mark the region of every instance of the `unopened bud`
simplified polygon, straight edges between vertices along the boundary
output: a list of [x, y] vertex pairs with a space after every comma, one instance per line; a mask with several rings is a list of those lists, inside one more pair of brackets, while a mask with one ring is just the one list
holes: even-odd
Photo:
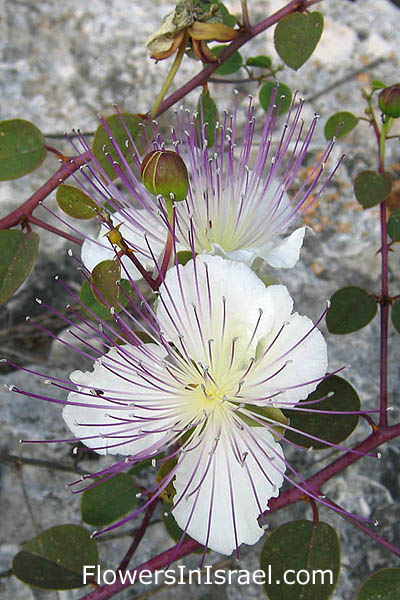
[[379, 107], [383, 113], [389, 116], [396, 118], [400, 117], [400, 83], [398, 83], [393, 85], [382, 90], [380, 94], [378, 99]]
[[177, 153], [168, 150], [166, 151], [155, 150], [146, 155], [142, 163], [141, 174], [142, 181], [149, 192], [155, 195], [161, 195], [166, 199], [172, 198], [176, 201], [182, 201], [187, 197], [189, 182], [187, 169], [183, 160]]

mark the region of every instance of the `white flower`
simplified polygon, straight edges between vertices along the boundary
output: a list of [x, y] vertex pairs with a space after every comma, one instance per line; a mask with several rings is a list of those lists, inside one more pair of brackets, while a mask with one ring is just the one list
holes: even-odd
[[[176, 124], [171, 133], [173, 147], [183, 158], [188, 169], [190, 182], [187, 198], [176, 205], [175, 241], [178, 249], [215, 254], [251, 265], [258, 256], [275, 268], [292, 268], [298, 261], [306, 227], [297, 228], [287, 237], [288, 230], [296, 223], [305, 205], [319, 197], [333, 173], [324, 184], [320, 185], [319, 180], [332, 149], [332, 141], [304, 178], [297, 179], [307, 154], [316, 124], [317, 116], [306, 132], [301, 117], [302, 104], [292, 107], [277, 139], [272, 139], [277, 127], [277, 109], [271, 105], [259, 140], [255, 134], [256, 124], [253, 105], [250, 101], [243, 137], [239, 142], [237, 131], [237, 105], [233, 115], [226, 114], [220, 123], [216, 124], [214, 146], [208, 147], [205, 124], [200, 132], [198, 115], [184, 110], [176, 111]], [[153, 122], [153, 136], [141, 156], [135, 147], [131, 151], [135, 157], [135, 166], [124, 165], [123, 190], [118, 188], [100, 168], [93, 154], [91, 164], [93, 188], [98, 187], [98, 168], [108, 184], [102, 191], [103, 198], [118, 211], [111, 217], [118, 221], [125, 220], [121, 212], [129, 215], [135, 203], [145, 208], [140, 211], [142, 227], [146, 230], [157, 260], [161, 254], [159, 244], [167, 238], [165, 207], [153, 198], [143, 185], [135, 168], [149, 151], [166, 148], [167, 142], [158, 130], [157, 124]], [[151, 264], [151, 257], [143, 241], [141, 228], [131, 227], [130, 241], [138, 249], [137, 258]], [[88, 268], [95, 264], [100, 254], [95, 254], [93, 244], [84, 242], [82, 260]]]
[[[155, 311], [147, 329], [155, 342], [135, 344], [132, 326], [132, 343], [112, 348], [94, 367], [93, 373], [76, 371], [70, 375], [78, 390], [70, 393], [62, 415], [75, 436], [100, 454], [121, 454], [127, 456], [128, 465], [166, 452], [177, 461], [160, 483], [158, 494], [172, 481], [176, 492], [173, 501], [172, 513], [183, 530], [206, 547], [228, 555], [242, 543], [253, 544], [264, 534], [257, 517], [267, 508], [269, 499], [278, 495], [285, 476], [286, 464], [280, 443], [287, 420], [279, 409], [290, 408], [313, 391], [327, 371], [327, 354], [325, 340], [309, 319], [292, 312], [293, 302], [286, 288], [281, 285], [265, 286], [248, 266], [216, 256], [201, 255], [185, 265], [171, 268], [161, 286]], [[125, 461], [115, 464], [115, 472], [125, 467]]]

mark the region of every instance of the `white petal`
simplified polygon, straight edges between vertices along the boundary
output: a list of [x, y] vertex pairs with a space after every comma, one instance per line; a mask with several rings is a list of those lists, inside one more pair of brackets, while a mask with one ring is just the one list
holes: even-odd
[[[213, 436], [209, 436], [204, 445], [181, 455], [174, 485], [177, 493], [174, 500], [177, 505], [173, 512], [178, 524], [184, 530], [187, 526], [187, 532], [192, 538], [218, 552], [229, 555], [241, 543], [255, 544], [265, 532], [259, 525], [257, 519], [261, 511], [267, 510], [267, 501], [272, 497], [276, 497], [283, 482], [283, 473], [285, 469], [281, 447], [267, 430], [258, 427], [250, 429], [253, 440], [244, 432], [242, 438], [237, 438], [237, 447], [241, 455], [248, 452], [244, 465], [239, 463], [232, 450], [228, 435], [222, 431], [221, 439], [213, 456], [210, 467], [198, 491], [191, 495], [191, 491], [195, 490], [204, 475], [209, 458], [208, 453], [214, 443]], [[200, 457], [200, 464], [189, 489], [185, 490], [195, 468]], [[178, 502], [182, 492], [185, 496]], [[264, 454], [273, 457], [272, 461]], [[258, 466], [257, 460], [262, 467]]]
[[295, 230], [290, 236], [286, 238], [279, 244], [274, 247], [264, 258], [269, 265], [275, 268], [293, 268], [299, 259], [300, 251], [302, 246], [305, 233], [306, 227], [302, 227]]
[[250, 267], [258, 255], [258, 250], [253, 248], [247, 248], [238, 250], [230, 251], [225, 251], [221, 245], [217, 243], [212, 243], [211, 245], [213, 249], [213, 254], [235, 261], [239, 261], [244, 263]]
[[[79, 406], [72, 404], [66, 404], [63, 410], [63, 418], [73, 434], [87, 446], [100, 454], [112, 454], [133, 455], [149, 448], [163, 437], [164, 433], [153, 433], [135, 438], [140, 433], [140, 429], [152, 430], [160, 428], [169, 421], [142, 421], [132, 420], [154, 417], [154, 412], [142, 409], [140, 404], [165, 403], [165, 394], [156, 389], [149, 393], [144, 392], [142, 387], [143, 381], [139, 378], [133, 365], [133, 360], [127, 354], [125, 359], [117, 349], [113, 348], [102, 358], [101, 363], [96, 361], [93, 372], [74, 371], [69, 378], [79, 386], [90, 386], [80, 388], [78, 392], [69, 392], [68, 403], [77, 402], [92, 406]], [[146, 344], [147, 349], [151, 351], [153, 371], [158, 366], [154, 359], [165, 355], [165, 351], [154, 344]], [[139, 351], [136, 346], [124, 345], [125, 352], [143, 361], [149, 362], [150, 358]], [[99, 396], [90, 394], [90, 389], [104, 390], [104, 394]], [[160, 366], [159, 370], [166, 380], [168, 376]], [[162, 411], [157, 411], [157, 417], [162, 417]], [[128, 419], [127, 423], [121, 423], [121, 419]], [[81, 395], [80, 391], [89, 395]], [[121, 377], [116, 373], [121, 372]], [[137, 406], [129, 406], [133, 403]]]
[[247, 378], [241, 392], [249, 400], [253, 399], [266, 398], [280, 391], [279, 396], [272, 400], [276, 406], [287, 408], [308, 396], [317, 386], [326, 373], [328, 363], [326, 343], [321, 333], [316, 329], [312, 330], [313, 324], [309, 318], [296, 313], [287, 318], [288, 322], [274, 342], [273, 341], [279, 330], [279, 323], [275, 325], [274, 330], [259, 343], [256, 356], [261, 357], [266, 348], [270, 348], [254, 367]]
[[[247, 360], [255, 348], [258, 339], [270, 331], [274, 318], [272, 303], [266, 292], [265, 286], [252, 270], [243, 263], [231, 261], [217, 256], [201, 255], [196, 258], [196, 263], [192, 260], [178, 270], [175, 266], [167, 271], [166, 282], [160, 286], [161, 299], [157, 306], [157, 315], [162, 330], [167, 339], [179, 345], [179, 336], [183, 334], [185, 344], [192, 359], [208, 364], [208, 356], [207, 339], [213, 339], [215, 352], [229, 360], [229, 354], [233, 338], [237, 337], [237, 356], [242, 352], [243, 361]], [[263, 313], [250, 349], [246, 350], [256, 324], [260, 317], [260, 308]], [[226, 308], [226, 322], [224, 335], [221, 334], [224, 320], [224, 304]], [[208, 286], [206, 274], [206, 267], [208, 274]]]

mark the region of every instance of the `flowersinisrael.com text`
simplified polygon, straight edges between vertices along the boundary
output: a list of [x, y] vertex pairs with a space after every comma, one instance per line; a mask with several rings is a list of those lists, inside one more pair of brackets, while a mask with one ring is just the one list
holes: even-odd
[[118, 582], [122, 584], [131, 584], [140, 583], [144, 585], [155, 585], [164, 584], [168, 585], [203, 584], [215, 585], [232, 584], [246, 585], [253, 584], [259, 585], [270, 584], [302, 585], [315, 584], [332, 584], [334, 580], [333, 573], [330, 569], [323, 570], [319, 569], [310, 570], [302, 569], [297, 571], [290, 569], [284, 571], [282, 579], [274, 578], [271, 565], [268, 566], [266, 571], [260, 569], [253, 571], [245, 569], [215, 569], [210, 565], [201, 569], [189, 569], [182, 564], [173, 569], [150, 571], [146, 569], [126, 571], [107, 569], [103, 571], [99, 565], [85, 565], [83, 571], [83, 583], [87, 584], [94, 580], [100, 585], [112, 585]]

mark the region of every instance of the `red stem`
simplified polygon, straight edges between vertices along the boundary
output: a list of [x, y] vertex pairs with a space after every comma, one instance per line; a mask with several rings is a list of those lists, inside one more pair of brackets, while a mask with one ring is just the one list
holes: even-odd
[[80, 239], [53, 226], [44, 222], [37, 218], [32, 215], [27, 215], [27, 221], [34, 224], [38, 226], [70, 241], [79, 245], [82, 245], [83, 241]]
[[133, 539], [132, 543], [121, 562], [117, 570], [123, 572], [125, 571], [134, 553], [138, 547], [146, 531], [158, 502], [158, 498], [150, 504], [148, 508], [142, 521], [141, 525]]
[[[380, 310], [380, 323], [381, 327], [380, 348], [380, 426], [385, 427], [388, 425], [388, 416], [387, 412], [388, 396], [388, 333], [389, 311], [390, 300], [389, 293], [388, 264], [388, 256], [389, 250], [387, 230], [387, 206], [385, 200], [380, 205], [381, 243], [381, 287]], [[378, 173], [385, 173], [384, 157], [381, 151], [381, 139], [382, 133], [374, 119], [373, 123], [378, 145], [379, 158]]]
[[90, 152], [88, 151], [82, 154], [72, 157], [66, 161], [59, 170], [25, 202], [19, 207], [7, 216], [0, 220], [0, 230], [10, 228], [24, 221], [40, 203], [66, 179], [81, 166], [90, 160]]
[[388, 423], [387, 405], [388, 403], [388, 334], [389, 310], [389, 306], [390, 302], [389, 297], [388, 267], [388, 248], [387, 225], [386, 200], [380, 204], [381, 236], [381, 300], [380, 305], [381, 327], [380, 352], [380, 425], [386, 427]]
[[[203, 547], [197, 542], [190, 539], [181, 545], [177, 552], [175, 546], [137, 567], [131, 570], [132, 575], [136, 570], [136, 575], [145, 570], [154, 571], [158, 569], [163, 569], [171, 564], [172, 558], [175, 561]], [[356, 454], [350, 451], [305, 481], [307, 486], [317, 490], [332, 477], [361, 458], [361, 454]], [[355, 448], [358, 452], [369, 452], [383, 443], [400, 435], [400, 424], [389, 427], [382, 428], [374, 433]], [[128, 582], [123, 583], [117, 580], [114, 584], [102, 586], [81, 598], [81, 600], [107, 600], [132, 584]], [[304, 496], [304, 492], [297, 488], [293, 488], [270, 501], [270, 509], [263, 514], [266, 515], [301, 500]], [[374, 534], [374, 539], [382, 544], [383, 538]], [[390, 543], [385, 541], [385, 547], [391, 547]], [[374, 532], [369, 531], [369, 535]]]

